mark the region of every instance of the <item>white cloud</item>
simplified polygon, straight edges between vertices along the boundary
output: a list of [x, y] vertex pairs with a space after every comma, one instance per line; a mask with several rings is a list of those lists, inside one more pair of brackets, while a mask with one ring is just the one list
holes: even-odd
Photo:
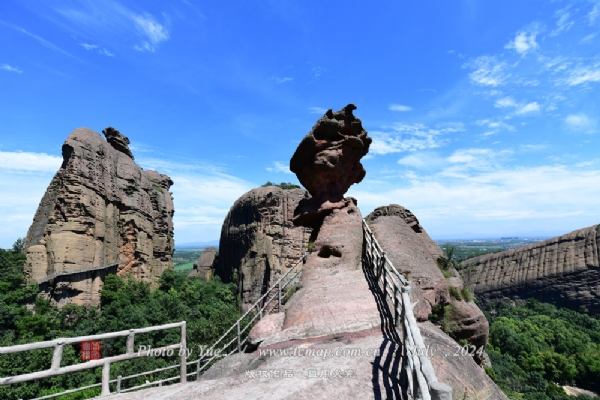
[[100, 50], [99, 49], [99, 53], [106, 56], [113, 57], [115, 56], [115, 54], [104, 48]]
[[516, 115], [521, 115], [528, 114], [541, 111], [540, 110], [540, 105], [536, 102], [531, 102], [531, 103], [520, 105], [516, 111]]
[[600, 2], [596, 2], [588, 15], [589, 24], [592, 25], [594, 24], [600, 15]]
[[81, 46], [87, 50], [92, 50], [98, 48], [98, 46], [94, 44], [82, 43], [80, 43], [80, 47]]
[[464, 130], [463, 124], [458, 123], [450, 123], [441, 125], [437, 128], [430, 128], [423, 124], [397, 124], [389, 128], [386, 132], [378, 131], [372, 131], [373, 142], [370, 148], [370, 154], [377, 155], [438, 148], [446, 144], [448, 139], [440, 136], [449, 133], [460, 132]]
[[483, 86], [497, 86], [503, 84], [509, 76], [505, 71], [507, 64], [504, 62], [500, 62], [493, 56], [481, 56], [471, 60], [463, 65], [463, 68], [469, 68], [475, 70], [469, 74], [472, 83]]
[[442, 166], [447, 162], [437, 153], [424, 151], [426, 152], [420, 152], [408, 155], [398, 160], [398, 164], [408, 167], [420, 169], [428, 169], [437, 168]]
[[6, 70], [4, 71], [14, 72], [20, 74], [24, 72], [17, 66], [12, 66], [7, 64], [3, 64], [1, 65], [0, 66], [0, 70]]
[[114, 54], [105, 48], [100, 49], [98, 45], [94, 44], [82, 43], [80, 43], [80, 47], [81, 46], [87, 50], [91, 50], [98, 49], [98, 53], [106, 56], [113, 57], [116, 55]]
[[0, 151], [0, 169], [3, 170], [24, 171], [37, 172], [56, 172], [62, 164], [62, 157], [54, 156], [44, 153], [22, 152], [6, 152]]
[[269, 81], [272, 81], [278, 84], [282, 84], [288, 82], [290, 82], [294, 80], [294, 78], [288, 77], [282, 77], [284, 78], [278, 77], [273, 76], [269, 78]]
[[288, 165], [280, 162], [274, 162], [274, 167], [267, 167], [266, 170], [272, 172], [278, 172], [290, 174], [293, 174], [290, 170]]
[[147, 51], [154, 52], [156, 49], [158, 44], [169, 39], [169, 32], [164, 26], [155, 21], [154, 17], [147, 13], [140, 15], [133, 13], [131, 15], [137, 30], [145, 39], [141, 45], [135, 45], [134, 48], [139, 51]]
[[583, 113], [578, 114], [571, 114], [566, 117], [565, 120], [566, 123], [571, 129], [579, 131], [583, 131], [587, 133], [595, 133], [596, 122]]
[[570, 12], [568, 11], [569, 7], [565, 7], [567, 8], [561, 9], [556, 11], [555, 15], [558, 19], [556, 24], [557, 24], [556, 28], [550, 32], [550, 36], [556, 36], [563, 32], [567, 31], [574, 25], [574, 21], [569, 19], [570, 17]]
[[514, 107], [518, 105], [512, 97], [504, 97], [506, 98], [499, 99], [495, 102], [494, 106], [497, 108]]
[[408, 106], [397, 104], [392, 104], [389, 106], [389, 110], [394, 111], [406, 112], [412, 110], [412, 108]]
[[581, 44], [586, 44], [592, 41], [597, 35], [597, 33], [592, 33], [586, 36], [582, 39], [580, 41]]
[[520, 147], [521, 150], [526, 151], [537, 151], [542, 150], [547, 148], [547, 145], [543, 144], [522, 144]]
[[600, 65], [597, 64], [592, 67], [579, 67], [571, 71], [569, 75], [566, 79], [566, 83], [571, 86], [575, 86], [589, 82], [600, 82]]
[[[471, 170], [457, 176], [436, 174], [432, 175], [413, 175], [411, 179], [395, 180], [392, 185], [389, 181], [379, 184], [371, 184], [368, 175], [364, 182], [351, 188], [348, 195], [356, 197], [363, 216], [376, 207], [393, 203], [400, 204], [414, 212], [430, 236], [438, 237], [442, 234], [478, 233], [483, 234], [528, 232], [534, 230], [551, 231], [562, 230], [566, 233], [572, 230], [596, 224], [600, 219], [600, 211], [597, 206], [597, 200], [600, 196], [600, 185], [589, 185], [600, 180], [600, 170], [576, 169], [571, 166], [549, 166]], [[463, 156], [455, 158], [467, 159]]]
[[9, 248], [17, 238], [25, 236], [41, 199], [53, 176], [62, 164], [62, 157], [54, 156], [43, 153], [0, 151], [0, 200], [0, 248]]
[[513, 49], [518, 53], [523, 56], [539, 47], [536, 41], [537, 32], [535, 31], [528, 34], [526, 31], [519, 31], [516, 35], [515, 39], [504, 46], [507, 49]]
[[309, 107], [309, 112], [313, 114], [325, 114], [328, 110], [328, 109], [320, 107]]
[[170, 188], [173, 194], [175, 209], [174, 222], [176, 243], [183, 243], [214, 240], [219, 238], [222, 224], [227, 213], [236, 200], [243, 194], [257, 185], [225, 173], [217, 166], [190, 162], [173, 162], [163, 159], [135, 159], [138, 164], [146, 169], [155, 169], [170, 176], [175, 184]]

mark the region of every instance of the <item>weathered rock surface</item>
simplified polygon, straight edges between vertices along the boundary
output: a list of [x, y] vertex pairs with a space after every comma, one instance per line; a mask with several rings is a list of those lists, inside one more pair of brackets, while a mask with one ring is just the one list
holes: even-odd
[[597, 225], [577, 230], [562, 236], [519, 248], [497, 253], [489, 254], [466, 260], [462, 263], [466, 268], [461, 272], [467, 285], [473, 288], [479, 299], [483, 301], [490, 301], [502, 299], [521, 299], [532, 298], [577, 310], [584, 306], [594, 313], [600, 313], [600, 237]]
[[[389, 206], [376, 208], [367, 218], [367, 222], [381, 246], [398, 271], [408, 276], [413, 287], [412, 298], [417, 303], [414, 308], [415, 317], [420, 321], [426, 321], [436, 305], [444, 306], [447, 313], [445, 328], [451, 336], [457, 339], [465, 339], [478, 348], [486, 346], [489, 333], [489, 325], [482, 311], [473, 303], [450, 296], [450, 288], [454, 287], [459, 294], [463, 284], [461, 279], [456, 271], [452, 270], [453, 276], [446, 279], [435, 261], [444, 254], [437, 244], [430, 238], [413, 213], [401, 206], [393, 204]], [[477, 363], [482, 361], [476, 357]]]
[[244, 308], [250, 307], [283, 273], [288, 271], [301, 257], [308, 245], [312, 229], [294, 226], [292, 222], [294, 211], [306, 192], [302, 189], [284, 190], [275, 186], [255, 188], [241, 196], [234, 204], [226, 217], [222, 228], [219, 249], [219, 258], [215, 272], [224, 282], [230, 282], [235, 278], [240, 289]]
[[199, 277], [205, 280], [209, 281], [212, 277], [214, 273], [214, 269], [217, 261], [217, 251], [216, 247], [211, 246], [204, 249], [200, 255], [200, 257], [194, 262], [193, 269], [188, 275], [188, 277]]
[[294, 220], [295, 224], [314, 228], [318, 227], [325, 216], [335, 209], [346, 206], [343, 196], [352, 184], [361, 182], [366, 172], [359, 160], [367, 154], [372, 140], [362, 126], [361, 120], [355, 117], [352, 113], [357, 107], [350, 104], [341, 110], [334, 112], [330, 109], [320, 118], [307, 136], [301, 141], [290, 162], [290, 170], [295, 173], [303, 186], [307, 188], [312, 197], [306, 199], [301, 202], [295, 214]]
[[[56, 272], [73, 272], [86, 267], [101, 266], [121, 261], [117, 274], [124, 275], [130, 273], [136, 278], [149, 282], [155, 283], [165, 269], [172, 268], [173, 238], [173, 202], [169, 189], [173, 182], [169, 177], [154, 171], [145, 171], [133, 162], [133, 157], [127, 146], [129, 140], [111, 127], [105, 130], [109, 143], [91, 129], [79, 128], [72, 132], [62, 147], [63, 163], [51, 182], [41, 201], [25, 240], [24, 249], [27, 253], [26, 276], [31, 280], [37, 280]], [[60, 306], [70, 302], [83, 305], [98, 305], [102, 281], [89, 283], [90, 278], [63, 283], [61, 288], [49, 286], [47, 294]]]
[[453, 399], [499, 400], [508, 398], [485, 372], [469, 355], [461, 352], [462, 348], [459, 344], [430, 322], [422, 322], [419, 326], [425, 345], [428, 349], [438, 380], [449, 384], [453, 389]]

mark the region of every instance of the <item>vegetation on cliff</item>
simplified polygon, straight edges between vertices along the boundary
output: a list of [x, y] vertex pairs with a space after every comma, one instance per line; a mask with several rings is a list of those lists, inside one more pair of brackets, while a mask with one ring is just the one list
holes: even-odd
[[[600, 393], [600, 321], [597, 316], [593, 317], [586, 314], [540, 302], [531, 299], [519, 305], [500, 303], [485, 312], [490, 324], [490, 337], [487, 349], [493, 368], [486, 367], [486, 371], [511, 399], [552, 400], [570, 399], [559, 385], [572, 385]], [[588, 396], [579, 396], [578, 399], [593, 399]]]
[[[38, 290], [37, 285], [26, 285], [22, 277], [24, 257], [17, 242], [12, 250], [0, 250], [0, 347], [54, 339], [61, 337], [81, 336], [158, 325], [187, 320], [187, 347], [193, 351], [190, 360], [197, 359], [199, 345], [209, 346], [225, 332], [240, 316], [235, 284], [224, 284], [217, 278], [207, 282], [198, 278], [187, 278], [167, 269], [162, 276], [159, 289], [151, 290], [148, 283], [111, 274], [106, 278], [101, 295], [101, 309], [70, 304], [61, 309], [51, 306], [49, 301], [37, 296]], [[5, 399], [31, 398], [100, 382], [101, 372], [99, 368], [26, 383], [0, 387], [0, 398]], [[0, 376], [9, 376], [48, 369], [53, 351], [48, 349], [0, 356]], [[180, 358], [176, 355], [172, 357], [147, 357], [114, 364], [111, 368], [111, 379], [176, 364]], [[179, 342], [180, 333], [177, 329], [140, 335], [136, 340], [136, 350], [139, 345], [158, 347]], [[125, 353], [125, 338], [102, 341], [102, 357]], [[63, 366], [80, 362], [78, 346], [66, 346], [63, 355]], [[174, 375], [173, 370], [150, 376], [141, 377], [126, 381], [128, 386], [140, 385], [147, 379], [151, 380]], [[87, 398], [99, 394], [99, 387], [59, 398], [74, 399]]]
[[260, 187], [275, 186], [285, 190], [289, 190], [298, 188], [302, 188], [299, 185], [293, 184], [289, 182], [282, 182], [279, 184], [273, 183], [270, 181], [268, 181]]

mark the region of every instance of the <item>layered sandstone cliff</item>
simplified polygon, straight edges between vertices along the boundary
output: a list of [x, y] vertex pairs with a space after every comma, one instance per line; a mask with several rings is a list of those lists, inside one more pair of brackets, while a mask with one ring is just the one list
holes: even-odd
[[129, 140], [113, 128], [104, 129], [107, 142], [95, 130], [80, 128], [72, 132], [62, 147], [63, 163], [51, 182], [41, 201], [25, 240], [24, 249], [27, 254], [25, 273], [29, 280], [39, 281], [52, 274], [62, 274], [62, 278], [45, 285], [46, 295], [50, 297], [59, 305], [71, 302], [83, 305], [98, 305], [103, 274], [75, 274], [69, 277], [68, 273], [120, 262], [116, 272], [122, 276], [131, 273], [135, 278], [152, 283], [156, 282], [166, 268], [172, 268], [173, 240], [173, 201], [169, 189], [173, 182], [169, 177], [154, 171], [145, 171], [134, 162], [133, 155], [128, 147]]
[[244, 307], [251, 305], [284, 273], [298, 260], [307, 249], [312, 229], [295, 226], [292, 221], [296, 207], [306, 195], [306, 191], [302, 189], [285, 190], [275, 186], [255, 188], [241, 196], [232, 206], [223, 223], [219, 247], [219, 256], [215, 272], [224, 282], [237, 281]]
[[503, 299], [519, 299], [532, 298], [577, 310], [582, 306], [595, 313], [600, 312], [600, 234], [596, 225], [586, 228], [577, 230], [562, 236], [519, 248], [498, 253], [488, 254], [463, 261], [465, 267], [461, 272], [467, 284], [473, 288], [478, 297], [483, 301]]

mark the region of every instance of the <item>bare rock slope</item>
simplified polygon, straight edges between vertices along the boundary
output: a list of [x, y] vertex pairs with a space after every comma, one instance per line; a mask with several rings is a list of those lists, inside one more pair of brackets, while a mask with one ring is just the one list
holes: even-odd
[[[27, 253], [26, 274], [29, 279], [38, 281], [51, 274], [73, 272], [88, 267], [99, 267], [120, 261], [117, 271], [119, 275], [131, 274], [138, 279], [155, 283], [165, 269], [172, 268], [173, 240], [173, 202], [169, 188], [174, 182], [167, 176], [151, 170], [145, 171], [136, 164], [128, 147], [129, 139], [111, 127], [104, 130], [108, 142], [92, 129], [80, 128], [72, 132], [62, 147], [63, 163], [51, 182], [41, 201], [25, 240], [24, 249]], [[78, 274], [52, 281], [46, 287], [46, 295], [50, 297], [59, 305], [72, 302], [83, 305], [98, 305], [100, 291], [103, 283], [102, 274]]]
[[466, 268], [461, 272], [467, 284], [473, 288], [478, 297], [484, 301], [503, 299], [519, 299], [532, 298], [577, 310], [584, 306], [594, 313], [600, 312], [600, 235], [598, 225], [578, 230], [541, 242], [515, 249], [481, 256], [466, 260], [462, 263]]

